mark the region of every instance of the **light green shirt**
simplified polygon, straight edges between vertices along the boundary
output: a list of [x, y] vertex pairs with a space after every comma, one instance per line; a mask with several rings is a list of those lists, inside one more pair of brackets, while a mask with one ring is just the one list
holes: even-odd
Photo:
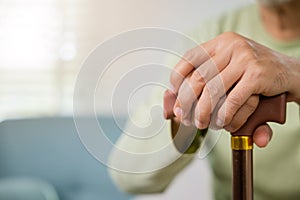
[[[254, 148], [254, 200], [300, 199], [300, 136], [299, 105], [295, 103], [289, 103], [287, 109], [287, 120], [285, 124], [281, 125], [270, 123], [273, 130], [273, 137], [268, 147], [262, 149]], [[111, 174], [116, 183], [124, 190], [134, 193], [140, 193], [159, 192], [163, 191], [178, 173], [193, 160], [194, 154], [184, 154], [178, 159], [179, 154], [174, 146], [170, 148], [158, 158], [144, 158], [140, 160], [128, 158], [125, 158], [116, 152], [113, 152], [111, 156], [111, 164], [116, 165], [126, 161], [129, 171], [138, 169], [147, 171], [152, 164], [153, 167], [162, 166], [166, 166], [155, 171], [136, 174], [110, 170]], [[232, 31], [252, 39], [270, 48], [290, 56], [300, 58], [300, 40], [287, 43], [277, 41], [268, 34], [264, 29], [256, 6], [252, 5], [223, 16], [218, 20], [201, 27], [197, 28], [192, 32], [191, 37], [200, 43], [213, 38], [223, 32]], [[231, 199], [231, 160], [230, 137], [228, 133], [222, 133], [216, 145], [209, 155], [210, 163], [213, 171], [215, 199], [220, 200], [227, 199]], [[124, 135], [120, 138], [117, 145], [118, 147], [135, 153], [148, 152], [164, 147], [172, 141], [170, 126], [170, 122], [166, 122], [166, 124], [159, 130], [155, 136], [144, 140], [140, 140]], [[143, 105], [132, 119], [139, 121], [145, 121], [145, 110], [151, 105], [158, 104], [162, 104], [163, 94], [161, 90], [158, 95], [149, 100], [148, 104]], [[144, 129], [145, 132], [151, 132], [156, 122], [159, 127], [163, 118], [158, 116], [152, 123], [153, 127]], [[135, 127], [128, 125], [127, 130], [133, 130]], [[154, 165], [153, 163], [161, 163], [161, 165]]]

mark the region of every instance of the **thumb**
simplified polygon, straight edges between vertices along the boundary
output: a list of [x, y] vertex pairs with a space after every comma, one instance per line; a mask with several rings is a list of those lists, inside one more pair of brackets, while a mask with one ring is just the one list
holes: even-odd
[[173, 110], [174, 105], [177, 97], [176, 96], [174, 93], [169, 90], [166, 90], [164, 94], [163, 104], [164, 110], [164, 118], [166, 119], [170, 119], [174, 117]]
[[273, 133], [271, 128], [266, 124], [262, 124], [264, 125], [260, 125], [254, 132], [253, 136], [253, 140], [254, 142], [257, 146], [262, 148], [267, 146], [272, 137], [272, 135]]

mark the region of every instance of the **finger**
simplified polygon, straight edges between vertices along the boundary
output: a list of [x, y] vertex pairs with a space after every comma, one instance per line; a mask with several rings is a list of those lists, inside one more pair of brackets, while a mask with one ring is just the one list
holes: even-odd
[[220, 127], [216, 125], [217, 113], [217, 112], [225, 101], [226, 97], [224, 94], [217, 103], [213, 111], [210, 116], [210, 119], [209, 128], [215, 130], [219, 130], [220, 128]]
[[192, 71], [203, 63], [211, 57], [210, 54], [213, 45], [209, 44], [214, 40], [212, 40], [197, 46], [194, 48], [186, 52], [180, 60], [176, 65], [173, 70], [170, 77], [170, 82], [172, 86], [174, 91], [172, 92], [177, 93], [179, 89], [179, 88], [183, 81], [186, 76], [192, 72]]
[[176, 99], [176, 95], [172, 92], [170, 90], [166, 90], [164, 94], [163, 106], [164, 110], [164, 118], [167, 119], [172, 119], [170, 118], [174, 117], [173, 109]]
[[221, 107], [218, 113], [217, 124], [219, 126], [224, 126], [224, 124], [228, 124], [232, 119], [233, 117], [237, 112], [246, 102], [249, 98], [254, 92], [254, 88], [253, 83], [248, 82], [247, 80], [242, 78], [233, 88], [228, 95], [226, 99], [224, 104]]
[[219, 70], [217, 66], [223, 66], [219, 68], [224, 68], [222, 67], [228, 63], [224, 63], [224, 59], [220, 57], [214, 57], [208, 60], [190, 74], [188, 76], [183, 82], [180, 87], [178, 93], [176, 102], [174, 106], [174, 110], [178, 107], [180, 107], [182, 111], [182, 119], [187, 121], [188, 118], [191, 118], [191, 113], [190, 115], [192, 104], [195, 102], [202, 91], [203, 88], [206, 80], [209, 80], [219, 73], [220, 69]]
[[210, 120], [211, 114], [214, 110], [217, 104], [220, 100], [232, 86], [239, 78], [241, 73], [240, 71], [230, 69], [231, 67], [232, 66], [227, 66], [220, 74], [216, 76], [206, 84], [200, 97], [196, 107], [195, 114], [195, 123], [199, 124], [199, 129], [207, 128], [209, 124]]
[[183, 120], [184, 125], [189, 126], [193, 125], [195, 128], [195, 125], [192, 119], [194, 119], [194, 112], [196, 104], [198, 100], [195, 100], [194, 104], [193, 102], [192, 104], [191, 111], [188, 117]]
[[273, 134], [272, 129], [266, 124], [264, 124], [260, 126], [254, 131], [253, 138], [254, 143], [259, 147], [266, 147], [271, 139]]
[[207, 128], [210, 122], [210, 118], [214, 108], [217, 104], [219, 100], [225, 92], [225, 89], [221, 79], [220, 76], [217, 76], [205, 86], [197, 104], [195, 112], [195, 124], [199, 124], [199, 129], [202, 129]]
[[243, 106], [242, 104], [242, 106], [233, 117], [231, 121], [227, 122], [225, 120], [225, 124], [224, 128], [228, 131], [230, 132], [234, 132], [236, 131], [246, 122], [248, 118], [256, 109], [258, 105], [259, 101], [259, 96], [257, 95], [252, 95], [252, 97], [251, 95]]
[[[181, 118], [183, 123], [186, 125], [190, 125], [191, 113], [191, 108], [194, 102], [197, 101], [197, 94], [195, 94], [188, 80], [189, 80], [189, 76], [187, 79], [185, 79], [180, 87], [174, 107], [174, 111], [175, 115]], [[180, 108], [180, 117], [177, 113]]]

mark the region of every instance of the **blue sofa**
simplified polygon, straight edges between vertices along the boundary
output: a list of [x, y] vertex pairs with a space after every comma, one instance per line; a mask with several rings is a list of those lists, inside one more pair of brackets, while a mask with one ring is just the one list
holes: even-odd
[[[30, 179], [41, 181], [53, 186], [58, 195], [60, 200], [119, 200], [123, 200], [132, 199], [132, 197], [119, 191], [112, 182], [107, 171], [107, 168], [90, 155], [80, 141], [76, 131], [74, 122], [72, 117], [56, 117], [54, 118], [22, 119], [18, 120], [8, 120], [0, 123], [0, 182], [12, 179], [18, 183], [18, 180]], [[120, 134], [120, 131], [110, 126], [112, 122], [112, 118], [108, 116], [101, 116], [99, 119], [111, 133], [111, 139], [116, 140]], [[5, 199], [5, 196], [1, 196], [1, 189], [0, 191], [0, 199]], [[126, 119], [121, 119], [123, 126]], [[12, 184], [13, 187], [19, 184]], [[14, 190], [17, 194], [18, 189]]]

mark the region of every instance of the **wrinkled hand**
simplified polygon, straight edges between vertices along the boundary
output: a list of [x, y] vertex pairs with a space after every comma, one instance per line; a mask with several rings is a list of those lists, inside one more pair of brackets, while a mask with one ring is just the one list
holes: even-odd
[[[174, 127], [178, 127], [174, 130], [178, 130], [178, 128], [180, 124], [180, 119], [177, 117], [173, 115], [173, 106], [176, 100], [176, 95], [172, 92], [168, 90], [165, 92], [164, 99], [164, 117], [167, 119], [173, 118], [172, 123], [176, 123], [171, 126]], [[259, 147], [263, 147], [267, 146], [267, 145], [271, 139], [273, 134], [271, 129], [267, 124], [263, 124], [256, 129], [253, 134], [253, 140], [255, 144]], [[191, 125], [187, 125], [185, 129], [190, 130], [194, 130], [192, 129], [187, 127], [191, 127]], [[186, 139], [187, 139], [191, 136], [188, 134], [184, 134], [186, 135]], [[173, 138], [176, 134], [177, 133], [172, 132], [172, 133]], [[173, 132], [173, 127], [172, 130]], [[188, 130], [187, 133], [189, 132]]]
[[[177, 118], [186, 125], [194, 124], [197, 128], [202, 129], [206, 128], [213, 123], [213, 127], [224, 128], [231, 132], [238, 130], [255, 110], [258, 105], [259, 101], [258, 95], [271, 96], [286, 92], [288, 101], [295, 101], [299, 102], [299, 89], [296, 84], [299, 79], [299, 65], [299, 61], [274, 51], [251, 40], [234, 33], [229, 32], [220, 35], [213, 39], [188, 51], [175, 67], [171, 75], [170, 81], [173, 87], [173, 92], [177, 97], [173, 110]], [[266, 124], [257, 128], [253, 136], [255, 143], [259, 146], [265, 146], [271, 138], [272, 131]]]

